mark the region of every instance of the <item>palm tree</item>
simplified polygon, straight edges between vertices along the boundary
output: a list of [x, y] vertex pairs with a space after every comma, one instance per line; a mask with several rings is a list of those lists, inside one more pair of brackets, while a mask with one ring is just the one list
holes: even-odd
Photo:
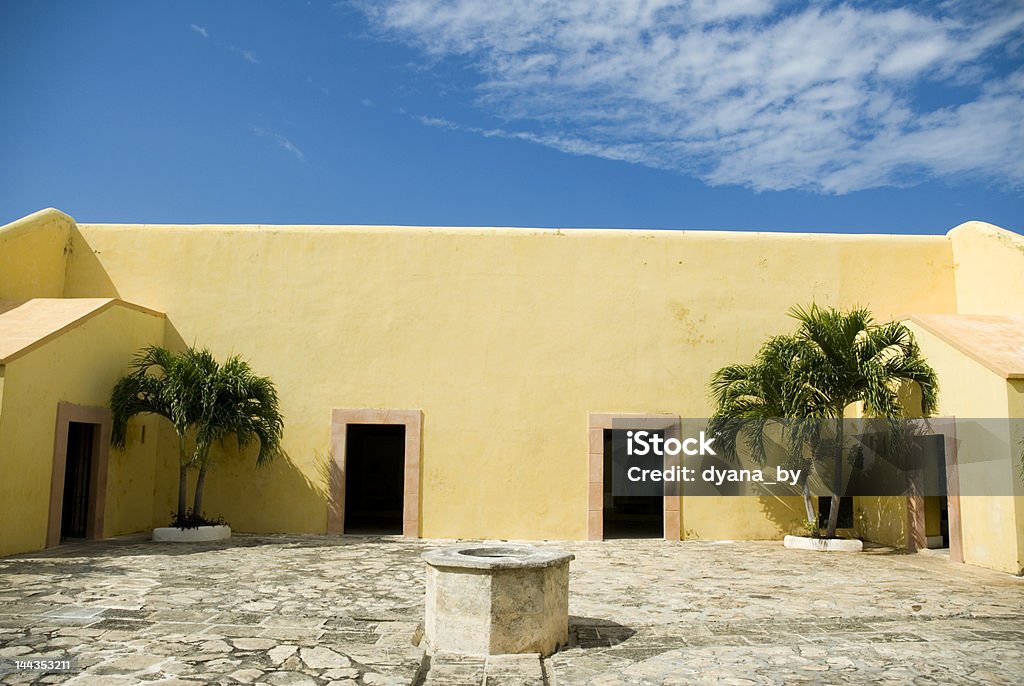
[[[797, 421], [815, 414], [815, 395], [793, 370], [806, 357], [801, 354], [804, 343], [794, 336], [779, 335], [768, 339], [762, 346], [752, 363], [731, 365], [719, 369], [712, 377], [710, 388], [716, 407], [708, 426], [709, 433], [715, 434], [724, 457], [735, 460], [738, 440], [743, 439], [755, 461], [762, 464], [767, 460], [768, 431], [775, 426], [788, 449], [787, 454], [792, 462], [800, 461], [806, 443], [815, 443], [815, 437], [800, 431], [802, 427], [812, 430], [818, 423], [810, 421], [802, 424]], [[801, 469], [801, 484], [807, 520], [811, 523], [816, 520], [808, 486], [809, 469]]]
[[[745, 436], [756, 459], [764, 460], [763, 437], [766, 424], [782, 419], [792, 457], [808, 449], [816, 460], [830, 453], [834, 463], [832, 497], [826, 536], [834, 537], [838, 519], [844, 444], [843, 418], [851, 405], [861, 402], [864, 416], [886, 420], [892, 438], [898, 443], [902, 438], [900, 420], [905, 414], [897, 392], [902, 384], [916, 382], [921, 394], [921, 413], [927, 417], [936, 411], [938, 382], [934, 371], [923, 358], [911, 331], [902, 322], [875, 324], [869, 311], [860, 307], [845, 311], [813, 305], [793, 308], [788, 313], [801, 323], [796, 334], [769, 339], [751, 365], [735, 365], [718, 370], [711, 380], [711, 391], [717, 407], [712, 417], [712, 430], [722, 431], [720, 445], [734, 455], [737, 436]], [[805, 474], [804, 495], [809, 524], [814, 521]], [[829, 419], [835, 430], [830, 436], [821, 431]]]
[[237, 356], [231, 356], [213, 375], [208, 386], [207, 410], [197, 432], [197, 444], [202, 448], [197, 453], [198, 474], [193, 503], [193, 513], [202, 513], [202, 497], [205, 478], [210, 461], [210, 446], [234, 434], [239, 450], [245, 450], [255, 439], [259, 446], [256, 461], [257, 466], [264, 466], [280, 453], [280, 444], [283, 433], [283, 423], [275, 386], [269, 378], [257, 376], [246, 361]]
[[127, 422], [139, 413], [155, 414], [169, 420], [178, 437], [179, 469], [178, 511], [175, 525], [182, 526], [186, 520], [187, 480], [189, 468], [199, 470], [191, 513], [198, 518], [202, 513], [202, 494], [213, 445], [234, 434], [241, 450], [256, 440], [260, 443], [256, 465], [264, 465], [280, 452], [283, 424], [273, 383], [269, 379], [255, 375], [244, 360], [234, 355], [221, 366], [208, 350], [188, 348], [177, 355], [157, 345], [142, 349], [132, 362], [132, 371], [116, 383], [111, 395], [111, 406], [113, 417], [112, 444], [121, 449], [125, 448]]

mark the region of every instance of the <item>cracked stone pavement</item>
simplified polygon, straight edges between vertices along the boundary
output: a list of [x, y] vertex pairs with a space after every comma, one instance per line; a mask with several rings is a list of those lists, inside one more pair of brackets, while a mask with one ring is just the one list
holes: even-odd
[[[570, 646], [543, 661], [534, 656], [472, 657], [442, 654], [427, 656], [415, 644], [423, 610], [423, 550], [452, 542], [380, 537], [237, 535], [227, 542], [198, 544], [153, 543], [138, 536], [70, 545], [0, 560], [0, 683], [133, 684], [298, 684], [485, 686], [853, 683], [1024, 684], [1024, 579], [879, 547], [858, 555], [786, 550], [777, 542], [676, 542], [637, 540], [554, 543], [576, 554], [570, 577]], [[12, 658], [74, 657], [76, 672], [44, 673], [10, 669]]]

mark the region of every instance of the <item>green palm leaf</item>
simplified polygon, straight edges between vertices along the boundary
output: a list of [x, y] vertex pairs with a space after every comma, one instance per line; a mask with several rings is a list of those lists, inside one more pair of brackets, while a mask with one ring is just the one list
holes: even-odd
[[156, 345], [141, 350], [132, 361], [130, 372], [115, 384], [110, 401], [113, 417], [112, 445], [123, 449], [126, 444], [128, 420], [139, 414], [148, 413], [163, 417], [174, 427], [179, 443], [179, 522], [185, 517], [185, 491], [188, 469], [199, 470], [193, 509], [194, 515], [201, 515], [202, 490], [213, 447], [230, 436], [235, 436], [240, 450], [258, 442], [257, 465], [265, 465], [280, 453], [283, 434], [283, 420], [276, 391], [270, 379], [256, 375], [243, 359], [234, 355], [221, 365], [207, 349], [188, 348], [176, 354]]
[[[773, 425], [781, 427], [789, 448], [789, 459], [799, 461], [806, 450], [812, 457], [809, 466], [817, 459], [842, 452], [842, 420], [850, 404], [862, 401], [865, 415], [886, 420], [892, 444], [897, 445], [904, 439], [900, 422], [906, 411], [900, 403], [898, 392], [902, 384], [913, 383], [921, 390], [921, 413], [927, 417], [936, 411], [938, 388], [935, 372], [924, 360], [910, 330], [902, 323], [875, 324], [870, 311], [859, 307], [844, 311], [823, 307], [815, 305], [791, 307], [788, 314], [800, 323], [795, 334], [769, 338], [750, 364], [727, 365], [713, 374], [708, 388], [715, 407], [709, 425], [727, 457], [735, 457], [738, 444], [743, 441], [756, 461], [765, 461], [765, 432]], [[836, 436], [823, 435], [824, 419], [835, 419]], [[812, 514], [806, 484], [804, 490], [809, 520]], [[834, 534], [834, 518], [830, 521], [829, 536]]]

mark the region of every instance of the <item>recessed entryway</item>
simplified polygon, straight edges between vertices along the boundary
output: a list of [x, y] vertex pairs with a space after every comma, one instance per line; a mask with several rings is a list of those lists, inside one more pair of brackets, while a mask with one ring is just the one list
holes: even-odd
[[587, 540], [602, 540], [606, 538], [660, 538], [679, 541], [681, 525], [681, 498], [677, 495], [658, 497], [617, 497], [612, 494], [612, 477], [608, 472], [610, 468], [613, 432], [640, 429], [659, 433], [667, 437], [678, 437], [681, 425], [680, 418], [676, 414], [591, 413], [588, 417], [588, 464]]
[[948, 483], [946, 471], [944, 440], [942, 435], [918, 437], [923, 449], [922, 457], [930, 463], [925, 465], [925, 471], [934, 474], [934, 483], [924, 483], [923, 505], [925, 530], [925, 547], [931, 549], [948, 549], [950, 545]]
[[91, 474], [93, 459], [93, 439], [98, 425], [79, 422], [70, 422], [68, 430], [60, 537], [61, 541], [72, 539], [85, 539], [87, 530]]
[[58, 403], [55, 432], [49, 517], [46, 546], [50, 547], [67, 540], [95, 539], [103, 537], [108, 457], [112, 420], [107, 408], [82, 406], [66, 403]]
[[[624, 475], [614, 473], [615, 465], [613, 458], [614, 451], [622, 451], [626, 430], [604, 429], [603, 508], [603, 531], [604, 539], [628, 538], [652, 538], [661, 539], [664, 535], [664, 510], [662, 498], [636, 495], [615, 495], [613, 486], [617, 477], [621, 479]], [[663, 436], [664, 432], [655, 432], [651, 432]]]
[[335, 409], [332, 414], [332, 451], [327, 532], [338, 534], [400, 534], [410, 537], [419, 537], [420, 507], [420, 467], [422, 412], [417, 410], [352, 409]]
[[908, 498], [907, 548], [911, 550], [930, 549], [948, 550], [949, 560], [963, 563], [963, 544], [960, 520], [960, 497], [955, 420], [949, 417], [930, 418], [928, 425], [933, 434], [914, 437], [921, 450], [920, 458], [922, 462], [921, 477], [912, 480], [911, 484], [915, 493]]
[[403, 514], [404, 458], [405, 425], [348, 424], [346, 440], [346, 464], [344, 533], [357, 534], [401, 534]]

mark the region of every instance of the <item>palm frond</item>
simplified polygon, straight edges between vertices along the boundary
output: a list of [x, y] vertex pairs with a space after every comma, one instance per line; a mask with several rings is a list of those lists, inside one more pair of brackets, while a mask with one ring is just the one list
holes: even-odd
[[935, 372], [923, 358], [911, 331], [899, 321], [876, 325], [869, 310], [860, 306], [844, 311], [813, 304], [793, 306], [787, 313], [799, 322], [794, 335], [769, 337], [751, 363], [726, 366], [714, 373], [708, 387], [715, 406], [708, 429], [716, 433], [727, 456], [734, 457], [741, 442], [757, 460], [765, 457], [765, 433], [770, 425], [780, 426], [791, 464], [836, 454], [836, 439], [823, 420], [841, 420], [850, 403], [863, 402], [865, 415], [880, 418], [886, 425], [890, 444], [899, 446], [902, 439], [901, 420], [905, 412], [899, 401], [899, 385], [913, 381], [921, 390], [923, 415], [928, 416], [936, 410], [938, 387]]
[[269, 378], [257, 376], [243, 359], [232, 355], [221, 365], [208, 349], [189, 348], [176, 354], [156, 345], [140, 350], [132, 361], [129, 373], [116, 383], [111, 395], [111, 406], [114, 417], [112, 443], [117, 447], [125, 447], [127, 421], [139, 413], [154, 413], [171, 421], [180, 439], [193, 436], [195, 447], [190, 461], [197, 466], [207, 462], [213, 446], [231, 435], [235, 436], [241, 450], [255, 441], [259, 442], [258, 464], [265, 464], [279, 454], [283, 432], [283, 420], [275, 387]]

